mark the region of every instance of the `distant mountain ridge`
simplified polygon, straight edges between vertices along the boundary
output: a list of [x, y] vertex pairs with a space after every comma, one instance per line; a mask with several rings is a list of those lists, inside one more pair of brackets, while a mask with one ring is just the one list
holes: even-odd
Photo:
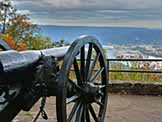
[[62, 39], [63, 39], [69, 42], [74, 41], [78, 36], [85, 35], [92, 35], [97, 37], [101, 42], [103, 44], [113, 43], [114, 44], [149, 44], [158, 45], [162, 45], [162, 29], [156, 29], [144, 28], [126, 27], [95, 27], [77, 26], [63, 26], [47, 25], [39, 26], [41, 29], [41, 33], [44, 35], [50, 36], [53, 40], [54, 41], [58, 41]]

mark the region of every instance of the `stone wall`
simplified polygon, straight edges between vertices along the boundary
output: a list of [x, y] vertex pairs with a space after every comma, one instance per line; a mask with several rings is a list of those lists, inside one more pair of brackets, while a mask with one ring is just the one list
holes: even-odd
[[112, 93], [128, 94], [143, 95], [149, 95], [158, 96], [162, 96], [162, 83], [160, 83], [154, 82], [156, 83], [150, 82], [134, 81], [109, 81], [109, 92]]

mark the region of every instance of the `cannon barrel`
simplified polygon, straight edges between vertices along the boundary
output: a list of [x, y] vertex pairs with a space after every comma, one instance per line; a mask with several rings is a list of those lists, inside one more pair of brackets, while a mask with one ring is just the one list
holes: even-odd
[[63, 47], [55, 48], [48, 49], [38, 50], [31, 50], [19, 52], [14, 50], [11, 50], [0, 52], [0, 70], [1, 74], [3, 72], [13, 71], [11, 70], [19, 69], [23, 68], [38, 61], [42, 56], [53, 56], [59, 59], [62, 59], [66, 53], [69, 47], [67, 46]]

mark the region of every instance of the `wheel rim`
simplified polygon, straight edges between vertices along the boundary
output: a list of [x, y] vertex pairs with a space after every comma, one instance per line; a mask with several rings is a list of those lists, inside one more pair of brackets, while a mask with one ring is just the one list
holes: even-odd
[[[57, 110], [57, 116], [58, 122], [71, 122], [75, 121], [80, 122], [88, 122], [92, 121], [99, 122], [103, 122], [104, 120], [105, 113], [107, 104], [107, 87], [108, 83], [107, 76], [107, 71], [106, 64], [103, 52], [101, 46], [95, 38], [88, 36], [86, 36], [75, 41], [70, 48], [65, 56], [63, 65], [60, 71], [58, 86], [58, 94], [56, 98]], [[77, 61], [78, 57], [80, 57], [80, 61]]]

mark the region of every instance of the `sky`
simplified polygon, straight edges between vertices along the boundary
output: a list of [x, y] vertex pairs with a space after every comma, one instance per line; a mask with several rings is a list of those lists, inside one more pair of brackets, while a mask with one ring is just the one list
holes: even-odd
[[13, 4], [15, 5], [18, 10], [19, 13], [26, 14], [30, 14], [31, 19], [33, 23], [36, 23], [42, 25], [56, 25], [89, 26], [117, 26], [138, 27], [158, 28], [162, 28], [162, 0], [13, 0]]

